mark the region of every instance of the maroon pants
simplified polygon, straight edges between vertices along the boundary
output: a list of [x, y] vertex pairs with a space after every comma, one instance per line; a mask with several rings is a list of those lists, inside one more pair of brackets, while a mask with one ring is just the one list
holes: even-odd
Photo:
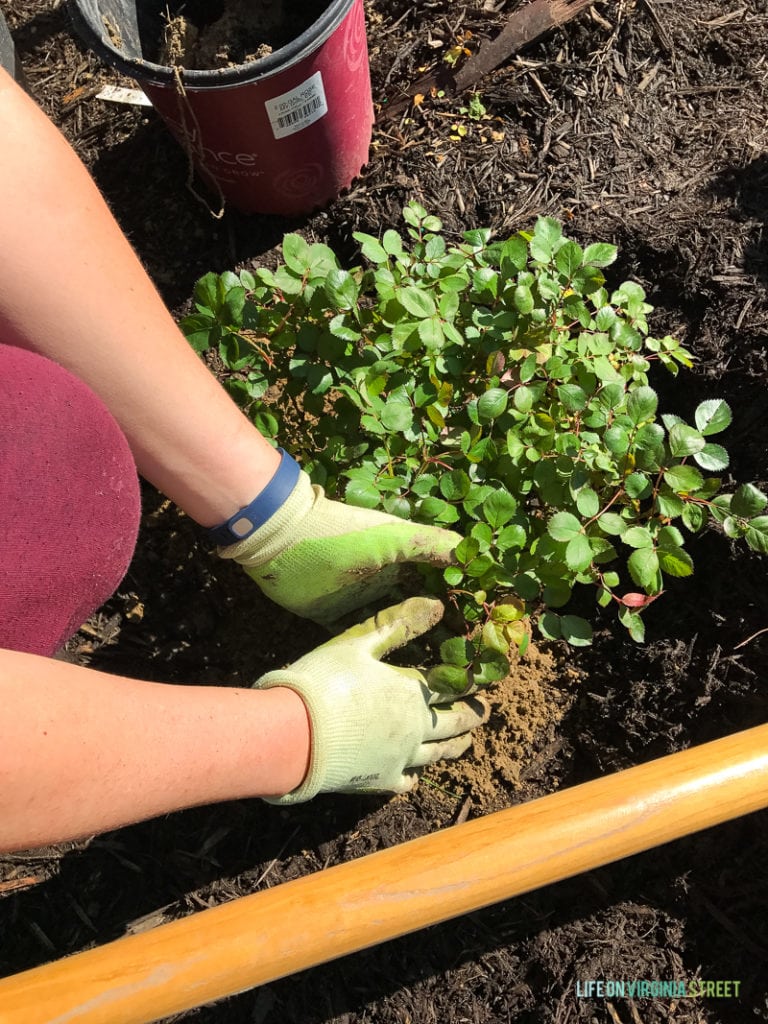
[[0, 647], [51, 656], [112, 593], [124, 575], [133, 553], [139, 525], [140, 503], [136, 469], [126, 439], [102, 401], [86, 385], [53, 362], [19, 348], [0, 344]]

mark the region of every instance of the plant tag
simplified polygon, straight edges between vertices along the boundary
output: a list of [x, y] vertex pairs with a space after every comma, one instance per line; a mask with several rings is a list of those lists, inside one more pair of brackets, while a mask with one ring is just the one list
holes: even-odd
[[293, 134], [309, 126], [326, 114], [328, 109], [321, 74], [319, 70], [299, 86], [267, 101], [265, 105], [275, 139], [280, 139]]
[[152, 106], [151, 102], [142, 90], [106, 85], [98, 92], [95, 98], [104, 101], [124, 104], [144, 106]]

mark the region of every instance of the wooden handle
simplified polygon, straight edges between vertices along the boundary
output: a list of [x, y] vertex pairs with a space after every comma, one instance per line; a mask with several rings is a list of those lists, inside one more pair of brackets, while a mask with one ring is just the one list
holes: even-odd
[[768, 805], [768, 724], [544, 797], [270, 889], [162, 926], [0, 981], [0, 1020], [5, 1024], [142, 1024], [221, 998], [560, 880], [753, 811]]

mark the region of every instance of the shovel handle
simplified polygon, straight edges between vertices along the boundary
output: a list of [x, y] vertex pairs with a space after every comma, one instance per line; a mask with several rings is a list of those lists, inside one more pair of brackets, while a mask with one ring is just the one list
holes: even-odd
[[0, 1021], [4, 1024], [143, 1024], [236, 993], [617, 860], [768, 806], [768, 728], [766, 724], [399, 845], [188, 917], [7, 978], [0, 981]]

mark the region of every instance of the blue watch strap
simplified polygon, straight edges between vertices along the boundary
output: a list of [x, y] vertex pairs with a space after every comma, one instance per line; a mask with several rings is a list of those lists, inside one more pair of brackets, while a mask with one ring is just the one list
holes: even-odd
[[284, 503], [294, 489], [301, 472], [300, 466], [287, 452], [280, 448], [281, 461], [275, 473], [266, 486], [250, 504], [241, 509], [225, 522], [208, 530], [208, 537], [219, 546], [227, 546], [247, 538], [268, 521], [271, 517]]

